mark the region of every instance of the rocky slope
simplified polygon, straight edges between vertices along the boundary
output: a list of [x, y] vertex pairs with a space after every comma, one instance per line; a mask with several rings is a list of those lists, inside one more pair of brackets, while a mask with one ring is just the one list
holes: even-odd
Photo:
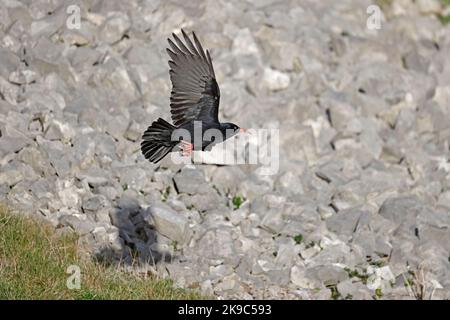
[[[420, 297], [450, 298], [450, 27], [438, 19], [450, 13], [440, 1], [378, 1], [384, 7], [379, 31], [367, 29], [369, 1], [260, 0], [256, 1], [124, 1], [78, 0], [29, 1], [1, 0], [0, 4], [0, 201], [50, 221], [62, 232], [70, 228], [81, 234], [81, 241], [95, 257], [143, 272], [149, 271], [173, 278], [176, 284], [225, 298], [364, 299], [380, 298], [397, 299]], [[168, 159], [156, 166], [145, 161], [139, 150], [140, 136], [149, 124], [159, 116], [169, 119], [169, 81], [165, 38], [181, 29], [195, 30], [205, 47], [210, 48], [221, 92], [221, 118], [249, 128], [279, 128], [279, 170], [273, 175], [259, 175], [255, 165], [221, 166], [204, 164], [176, 165]]]

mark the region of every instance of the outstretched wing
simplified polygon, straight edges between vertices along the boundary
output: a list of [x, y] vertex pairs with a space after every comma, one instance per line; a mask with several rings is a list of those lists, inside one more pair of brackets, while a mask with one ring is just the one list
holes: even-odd
[[206, 54], [201, 45], [194, 32], [193, 33], [194, 44], [189, 38], [185, 32], [181, 29], [185, 42], [184, 44], [174, 33], [173, 36], [175, 43], [169, 38], [168, 41], [171, 49], [167, 49], [169, 56], [170, 76], [172, 84], [172, 90], [170, 99], [171, 113], [172, 119], [175, 126], [179, 126], [194, 120], [199, 120], [209, 122], [218, 122], [218, 111], [220, 96], [219, 88], [215, 78], [214, 70], [209, 52], [206, 49]]

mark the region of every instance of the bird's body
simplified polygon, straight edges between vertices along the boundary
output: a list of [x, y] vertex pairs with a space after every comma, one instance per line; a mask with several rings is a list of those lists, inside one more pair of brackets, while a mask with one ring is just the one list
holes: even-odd
[[194, 32], [193, 34], [194, 44], [185, 33], [182, 29], [185, 44], [173, 33], [176, 44], [168, 38], [170, 47], [167, 51], [171, 59], [169, 62], [172, 87], [170, 102], [173, 125], [160, 118], [154, 122], [144, 133], [141, 149], [146, 159], [154, 163], [158, 162], [170, 152], [175, 150], [176, 145], [180, 147], [184, 154], [190, 154], [193, 150], [209, 151], [214, 144], [224, 141], [240, 131], [239, 127], [231, 123], [220, 123], [218, 119], [218, 111], [220, 99], [220, 91], [216, 80], [210, 55], [208, 50], [204, 51]]

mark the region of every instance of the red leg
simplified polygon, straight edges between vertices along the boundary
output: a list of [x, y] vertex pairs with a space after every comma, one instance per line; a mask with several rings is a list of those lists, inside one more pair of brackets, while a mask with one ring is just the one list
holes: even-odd
[[190, 156], [192, 154], [193, 150], [193, 145], [190, 143], [183, 140], [179, 142], [181, 143], [180, 144], [179, 147], [181, 151], [182, 156]]

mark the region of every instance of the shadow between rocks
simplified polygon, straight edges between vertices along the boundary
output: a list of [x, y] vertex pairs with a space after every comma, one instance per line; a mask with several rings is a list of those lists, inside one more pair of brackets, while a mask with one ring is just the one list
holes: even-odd
[[109, 245], [102, 245], [98, 246], [93, 256], [95, 261], [106, 266], [116, 266], [133, 267], [137, 269], [141, 269], [147, 267], [157, 269], [159, 265], [170, 263], [174, 260], [174, 254], [168, 250], [161, 250], [158, 244], [158, 238], [162, 236], [152, 227], [152, 217], [150, 208], [142, 208], [134, 198], [124, 197], [119, 200], [116, 207], [111, 208], [110, 216], [112, 225], [117, 228], [117, 232], [110, 237]]

